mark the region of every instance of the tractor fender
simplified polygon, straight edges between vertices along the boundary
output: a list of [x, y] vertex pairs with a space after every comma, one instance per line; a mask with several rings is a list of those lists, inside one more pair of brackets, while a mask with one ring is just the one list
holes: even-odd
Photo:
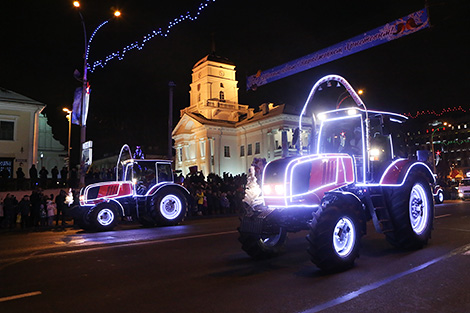
[[388, 186], [397, 187], [403, 185], [406, 181], [409, 175], [413, 173], [419, 173], [425, 176], [431, 183], [435, 184], [435, 178], [432, 171], [427, 164], [407, 159], [399, 159], [394, 161], [387, 167], [382, 176], [379, 182], [379, 185], [384, 186]]
[[190, 202], [190, 197], [191, 197], [190, 193], [186, 188], [179, 184], [168, 182], [166, 182], [162, 184], [158, 184], [152, 187], [147, 194], [148, 198], [154, 197], [157, 193], [162, 192], [168, 189], [176, 189], [180, 191], [185, 197], [189, 204]]
[[[362, 202], [354, 193], [342, 191], [329, 191], [331, 192], [326, 192], [322, 200], [321, 206], [323, 210], [328, 204], [333, 203], [340, 206], [345, 205], [353, 205], [354, 209], [357, 211], [360, 216], [362, 221], [366, 221], [365, 214], [365, 208]], [[366, 223], [364, 222], [362, 226], [362, 230], [363, 234], [366, 234]]]
[[125, 211], [123, 206], [120, 202], [115, 200], [116, 199], [105, 199], [107, 200], [98, 203], [94, 206], [89, 209], [89, 211], [91, 211], [97, 206], [102, 203], [105, 203], [112, 204], [118, 211], [119, 216], [125, 216]]

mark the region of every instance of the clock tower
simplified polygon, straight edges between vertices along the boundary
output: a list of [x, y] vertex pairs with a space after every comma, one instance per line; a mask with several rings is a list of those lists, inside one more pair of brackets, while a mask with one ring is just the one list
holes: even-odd
[[215, 53], [211, 53], [200, 60], [195, 64], [192, 70], [192, 82], [190, 85], [190, 106], [184, 109], [183, 112], [197, 113], [210, 120], [220, 120], [232, 122], [238, 122], [241, 115], [247, 114], [249, 110], [247, 105], [242, 105], [238, 104], [238, 92], [237, 81], [235, 77], [235, 64], [225, 58], [215, 55]]

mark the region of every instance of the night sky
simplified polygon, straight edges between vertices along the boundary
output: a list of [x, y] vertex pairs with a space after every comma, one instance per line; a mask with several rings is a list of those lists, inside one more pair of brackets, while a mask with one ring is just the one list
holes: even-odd
[[[432, 109], [440, 111], [444, 108], [456, 106], [469, 107], [469, 54], [470, 6], [468, 1], [444, 0], [428, 1], [432, 27], [390, 42], [263, 86], [254, 91], [246, 91], [246, 77], [264, 69], [272, 68], [368, 31], [424, 8], [426, 1], [263, 1], [216, 0], [203, 10], [196, 21], [184, 21], [175, 26], [166, 38], [156, 37], [148, 42], [142, 50], [135, 49], [127, 53], [122, 61], [112, 60], [88, 76], [92, 89], [86, 139], [94, 141], [95, 158], [117, 152], [123, 143], [155, 147], [146, 153], [165, 154], [168, 110], [168, 81], [176, 82], [174, 98], [174, 126], [179, 118], [179, 110], [189, 105], [189, 87], [193, 65], [210, 52], [214, 42], [216, 54], [227, 58], [236, 64], [240, 103], [256, 108], [263, 102], [285, 103], [291, 110], [301, 109], [313, 84], [324, 75], [336, 73], [344, 77], [356, 88], [366, 90], [363, 99], [369, 108], [403, 113]], [[70, 0], [3, 1], [0, 15], [1, 51], [0, 86], [47, 104], [45, 111], [56, 138], [66, 146], [68, 125], [61, 108], [72, 106], [74, 90], [82, 84], [72, 76], [75, 68], [82, 72], [84, 47], [82, 26], [79, 15]], [[122, 10], [123, 15], [119, 20], [112, 20], [99, 31], [92, 43], [89, 60], [101, 59], [135, 41], [141, 41], [143, 36], [158, 28], [166, 28], [171, 20], [187, 12], [195, 12], [202, 1], [182, 0], [169, 1], [121, 0], [82, 0], [82, 11], [89, 36], [100, 23], [111, 17], [113, 8]], [[78, 154], [79, 127], [72, 126], [74, 152]]]

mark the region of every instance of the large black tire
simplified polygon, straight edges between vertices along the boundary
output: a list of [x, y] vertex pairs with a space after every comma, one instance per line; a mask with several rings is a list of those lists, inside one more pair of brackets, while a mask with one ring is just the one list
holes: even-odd
[[90, 211], [88, 210], [86, 211], [85, 211], [75, 215], [74, 218], [74, 223], [81, 228], [85, 230], [90, 230], [91, 228], [90, 217], [89, 219]]
[[321, 269], [328, 272], [337, 272], [345, 270], [353, 266], [356, 258], [359, 256], [360, 245], [360, 241], [363, 234], [363, 225], [364, 221], [361, 213], [354, 204], [343, 201], [333, 201], [322, 205], [320, 209], [313, 214], [312, 221], [309, 223], [310, 229], [307, 239], [309, 243], [308, 251], [314, 264]]
[[423, 176], [417, 175], [410, 175], [404, 185], [400, 187], [390, 188], [386, 189], [387, 200], [389, 209], [389, 214], [395, 230], [390, 232], [385, 232], [387, 241], [396, 247], [416, 249], [425, 246], [431, 236], [431, 232], [433, 228], [434, 210], [434, 205], [431, 187], [428, 181]]
[[119, 215], [118, 215], [116, 207], [114, 204], [110, 203], [103, 202], [94, 207], [88, 215], [90, 223], [93, 229], [100, 231], [108, 231], [113, 229], [117, 224]]
[[442, 204], [444, 201], [444, 193], [442, 189], [439, 189], [437, 192], [436, 196], [435, 197], [435, 203], [438, 204]]
[[286, 244], [288, 238], [287, 233], [283, 228], [279, 228], [277, 233], [268, 235], [259, 235], [240, 231], [239, 227], [239, 240], [242, 245], [242, 249], [251, 257], [256, 260], [266, 259], [274, 257], [284, 252]]
[[177, 225], [184, 220], [185, 215], [186, 216], [188, 204], [187, 203], [186, 198], [182, 193], [182, 192], [175, 188], [168, 188], [164, 190], [159, 192], [153, 196], [150, 200], [150, 208], [151, 214], [158, 226], [172, 226]]

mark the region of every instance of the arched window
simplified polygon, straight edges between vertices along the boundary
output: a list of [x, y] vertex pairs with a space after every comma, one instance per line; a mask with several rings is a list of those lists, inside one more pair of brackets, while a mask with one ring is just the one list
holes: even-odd
[[219, 98], [220, 100], [224, 100], [224, 93], [225, 92], [221, 91], [219, 93]]

